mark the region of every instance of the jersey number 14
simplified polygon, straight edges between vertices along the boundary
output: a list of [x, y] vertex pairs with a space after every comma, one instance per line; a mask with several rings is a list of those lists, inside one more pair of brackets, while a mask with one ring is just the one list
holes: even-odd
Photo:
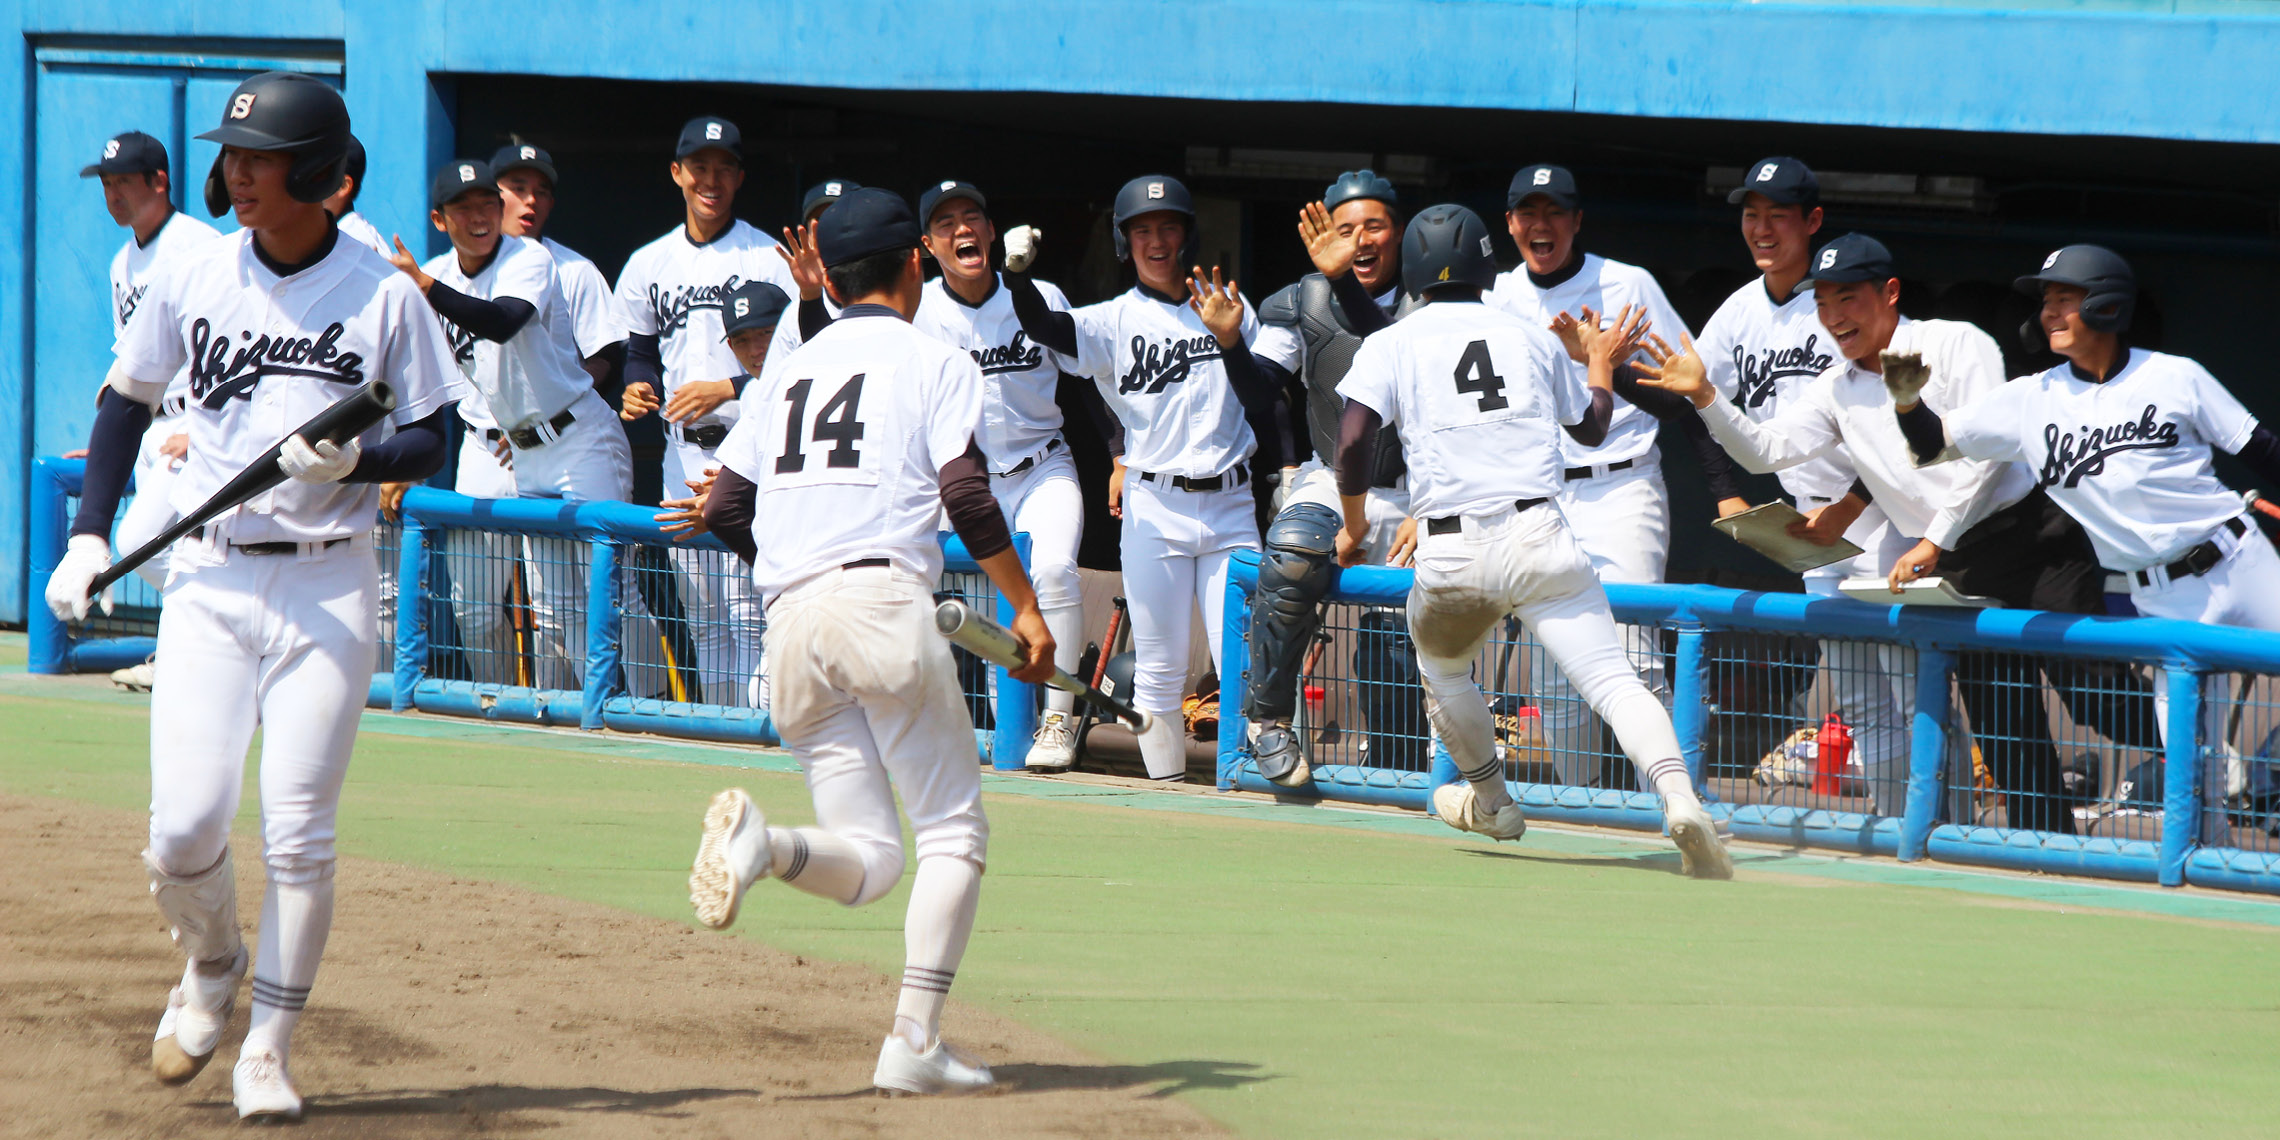
[[[817, 411], [808, 438], [817, 441], [833, 440], [833, 445], [824, 458], [826, 466], [832, 468], [853, 468], [859, 466], [861, 456], [855, 445], [865, 435], [865, 426], [858, 416], [865, 374], [857, 374], [850, 379]], [[788, 405], [784, 450], [774, 463], [777, 474], [801, 472], [806, 465], [802, 432], [808, 400], [814, 383], [813, 379], [801, 379], [791, 384], [784, 394]]]

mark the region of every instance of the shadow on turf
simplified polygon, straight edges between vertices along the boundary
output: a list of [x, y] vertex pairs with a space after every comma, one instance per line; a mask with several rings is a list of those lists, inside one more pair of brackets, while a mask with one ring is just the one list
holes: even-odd
[[[1683, 874], [1681, 857], [1676, 850], [1646, 852], [1634, 855], [1618, 855], [1585, 857], [1533, 854], [1476, 848], [1459, 848], [1460, 853], [1486, 858], [1583, 867], [1634, 869], [1670, 874]], [[1774, 853], [1765, 855], [1737, 856], [1735, 862], [1737, 866], [1786, 858], [1789, 853]]]
[[452, 1089], [383, 1091], [357, 1094], [330, 1095], [308, 1102], [309, 1116], [407, 1116], [507, 1112], [536, 1109], [585, 1112], [646, 1113], [697, 1102], [729, 1098], [755, 1098], [764, 1094], [759, 1089], [696, 1088], [636, 1092], [593, 1087], [538, 1087], [491, 1084]]
[[[1147, 1065], [1008, 1064], [992, 1066], [1000, 1095], [1071, 1090], [1101, 1091], [1159, 1086], [1143, 1095], [1150, 1098], [1169, 1097], [1192, 1091], [1228, 1089], [1279, 1078], [1278, 1074], [1257, 1074], [1258, 1065], [1252, 1063], [1202, 1060], [1160, 1062]], [[877, 1090], [866, 1087], [845, 1092], [783, 1097], [787, 1100], [843, 1100], [874, 1096]]]

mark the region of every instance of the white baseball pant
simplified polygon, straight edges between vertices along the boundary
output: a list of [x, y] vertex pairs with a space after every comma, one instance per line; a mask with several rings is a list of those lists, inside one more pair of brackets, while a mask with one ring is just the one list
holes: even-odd
[[1195, 613], [1200, 608], [1214, 666], [1222, 660], [1222, 624], [1229, 558], [1235, 550], [1259, 548], [1254, 502], [1248, 483], [1211, 492], [1178, 490], [1167, 479], [1143, 480], [1139, 471], [1130, 471], [1124, 485], [1121, 549], [1124, 590], [1130, 613], [1135, 658], [1134, 707], [1158, 719], [1158, 731], [1141, 735], [1143, 758], [1152, 777], [1169, 780], [1185, 774], [1184, 732], [1178, 731]]
[[[700, 692], [694, 699], [729, 706], [755, 701], [758, 691], [753, 681], [762, 671], [762, 607], [748, 571], [734, 554], [676, 546], [668, 552], [678, 574], [680, 604], [696, 649]], [[713, 453], [676, 439], [669, 439], [664, 460], [664, 485], [667, 499], [687, 495], [686, 479], [718, 469]]]
[[1474, 782], [1501, 778], [1490, 709], [1472, 670], [1483, 644], [1508, 614], [1517, 614], [1589, 707], [1608, 723], [1625, 753], [1639, 770], [1642, 786], [1667, 795], [1690, 787], [1668, 711], [1639, 678], [1587, 555], [1574, 540], [1560, 511], [1547, 504], [1462, 519], [1458, 531], [1436, 534], [1421, 527], [1415, 582], [1408, 604], [1410, 628], [1426, 690], [1428, 716], [1459, 770]]
[[[133, 551], [165, 531], [180, 518], [170, 503], [171, 486], [181, 462], [163, 454], [159, 448], [167, 439], [183, 431], [180, 417], [155, 418], [141, 439], [133, 470], [135, 493], [120, 516], [115, 531], [114, 550], [123, 553]], [[154, 588], [164, 589], [171, 551], [163, 551], [138, 566], [133, 572]]]
[[[445, 563], [452, 608], [462, 651], [474, 681], [495, 684], [516, 683], [516, 653], [509, 614], [508, 577], [519, 560], [521, 544], [516, 536], [456, 528], [444, 531], [439, 544]], [[488, 500], [516, 497], [513, 462], [501, 459], [481, 431], [471, 428], [462, 437], [454, 488], [460, 494]]]
[[[1556, 501], [1573, 539], [1585, 553], [1600, 582], [1660, 584], [1665, 578], [1670, 528], [1668, 496], [1656, 452], [1650, 451], [1629, 468], [1564, 482]], [[1547, 652], [1534, 653], [1533, 691], [1539, 696], [1543, 738], [1562, 784], [1597, 785], [1601, 774], [1599, 723]], [[1623, 641], [1644, 684], [1668, 707], [1670, 691], [1657, 628], [1622, 625]]]
[[[2173, 578], [2160, 568], [2144, 572], [2150, 581], [2141, 584], [2137, 573], [2129, 573], [2132, 603], [2141, 615], [2280, 632], [2280, 555], [2252, 521], [2240, 537], [2221, 527], [2212, 537], [2226, 556], [2204, 574]], [[2231, 673], [2210, 673], [2202, 687], [2202, 740], [2228, 758], [2225, 794], [2236, 794], [2246, 773], [2239, 762], [2237, 749], [2225, 738], [2234, 682]], [[2168, 685], [2165, 671], [2157, 671], [2154, 688], [2157, 721], [2166, 742], [2168, 727]]]
[[[1042, 454], [1029, 469], [1013, 474], [992, 474], [991, 487], [1011, 530], [1030, 535], [1030, 575], [1045, 622], [1056, 643], [1056, 665], [1072, 674], [1077, 671], [1085, 644], [1081, 582], [1076, 564], [1083, 523], [1083, 495], [1073, 460], [1064, 445]], [[1049, 686], [1045, 694], [1046, 708], [1066, 713], [1074, 710], [1074, 695]]]
[[[588, 390], [571, 407], [577, 418], [560, 436], [535, 448], [514, 450], [513, 475], [519, 497], [587, 501], [623, 501], [631, 497], [631, 452], [619, 420], [597, 393]], [[534, 683], [542, 689], [577, 689], [585, 669], [587, 634], [585, 619], [590, 546], [581, 540], [532, 536], [525, 541], [526, 579], [535, 627]]]

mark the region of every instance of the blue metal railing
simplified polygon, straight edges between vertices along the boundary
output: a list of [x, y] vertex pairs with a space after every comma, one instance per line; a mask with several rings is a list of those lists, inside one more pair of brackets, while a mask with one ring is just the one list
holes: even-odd
[[[1905, 810], [1896, 817], [1817, 808], [1766, 804], [1712, 805], [1737, 837], [1858, 852], [2071, 874], [2280, 892], [2280, 853], [2203, 845], [2204, 771], [2225, 742], [2205, 740], [2204, 680], [2217, 673], [2280, 674], [2280, 635], [2164, 619], [2066, 615], [2033, 611], [1877, 607], [1846, 599], [1738, 591], [1706, 586], [1610, 584], [1605, 588], [1617, 621], [1661, 628], [1674, 634], [1673, 723], [1697, 788], [1710, 789], [1704, 778], [1705, 737], [1713, 715], [1707, 640], [1715, 634], [1738, 631], [1898, 644], [1916, 649], [1915, 703]], [[1951, 744], [1958, 733], [1950, 697], [1958, 653], [1974, 651], [2125, 662], [2165, 670], [2162, 818], [2158, 841], [2019, 830], [1955, 818], [1945, 805]], [[1249, 751], [1247, 723], [1240, 715], [1248, 683], [1250, 597], [1259, 573], [1256, 553], [1240, 552], [1230, 568], [1223, 643], [1219, 783], [1222, 788], [1290, 794], [1260, 777]], [[1514, 795], [1534, 817], [1659, 831], [1662, 817], [1653, 795], [1618, 790], [1515, 783]], [[1458, 777], [1444, 749], [1426, 772], [1336, 764], [1315, 766], [1315, 792], [1323, 798], [1429, 810], [1431, 790]], [[1360, 567], [1341, 571], [1328, 599], [1335, 605], [1405, 606], [1414, 575], [1409, 570]]]

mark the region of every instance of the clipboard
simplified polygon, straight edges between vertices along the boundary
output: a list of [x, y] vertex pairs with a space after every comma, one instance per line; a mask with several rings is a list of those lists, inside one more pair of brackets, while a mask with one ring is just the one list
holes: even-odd
[[1786, 529], [1791, 523], [1802, 520], [1804, 516], [1789, 504], [1774, 501], [1713, 522], [1717, 529], [1789, 570], [1800, 573], [1857, 556], [1864, 550], [1850, 541], [1841, 539], [1833, 546], [1824, 546], [1790, 535]]
[[1954, 608], [1991, 608], [1998, 605], [1996, 599], [1962, 593], [1943, 577], [1933, 576], [1915, 580], [1902, 586], [1900, 593], [1892, 593], [1887, 578], [1859, 577], [1845, 579], [1839, 585], [1839, 591], [1849, 598], [1877, 606], [1903, 605]]

